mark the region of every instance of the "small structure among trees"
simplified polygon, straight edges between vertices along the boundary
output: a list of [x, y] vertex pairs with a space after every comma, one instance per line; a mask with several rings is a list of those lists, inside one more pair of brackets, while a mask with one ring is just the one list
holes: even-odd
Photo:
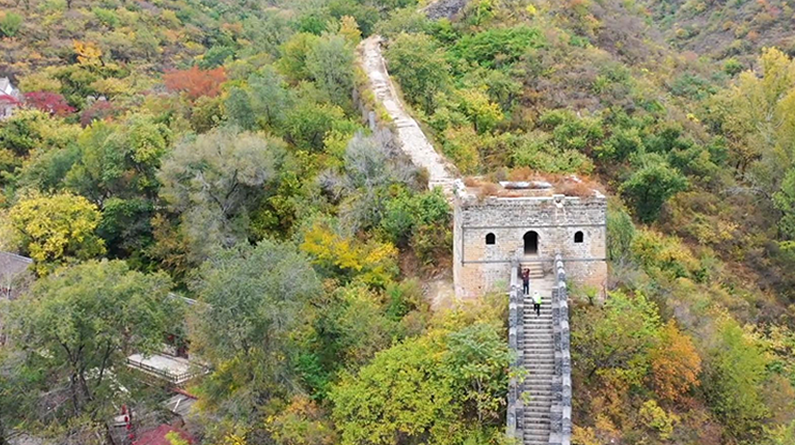
[[20, 283], [22, 283], [32, 261], [31, 259], [23, 256], [7, 252], [0, 252], [0, 299], [11, 299], [18, 295], [21, 289]]
[[3, 120], [11, 116], [13, 110], [19, 106], [21, 102], [21, 95], [18, 89], [14, 87], [9, 78], [3, 76], [0, 80], [0, 120]]

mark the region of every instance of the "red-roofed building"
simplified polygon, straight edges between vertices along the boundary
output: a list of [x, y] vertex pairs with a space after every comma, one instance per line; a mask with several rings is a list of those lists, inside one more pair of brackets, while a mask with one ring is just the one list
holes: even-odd
[[133, 445], [171, 445], [171, 442], [165, 437], [171, 432], [176, 432], [182, 439], [187, 441], [190, 445], [195, 443], [194, 438], [187, 432], [179, 428], [167, 424], [163, 424], [154, 429], [141, 434], [139, 438], [133, 442]]

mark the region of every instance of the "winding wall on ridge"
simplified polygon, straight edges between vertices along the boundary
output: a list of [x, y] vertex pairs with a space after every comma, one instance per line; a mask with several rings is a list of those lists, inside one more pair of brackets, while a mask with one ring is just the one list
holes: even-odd
[[363, 41], [360, 45], [360, 54], [362, 66], [368, 76], [370, 87], [377, 101], [382, 105], [393, 121], [396, 128], [397, 136], [403, 150], [411, 159], [415, 165], [428, 171], [429, 179], [429, 188], [441, 187], [448, 199], [452, 200], [456, 177], [455, 168], [436, 151], [431, 143], [426, 137], [418, 123], [410, 115], [401, 101], [396, 89], [389, 76], [381, 48], [382, 38], [377, 35], [373, 35]]
[[[542, 304], [543, 317], [531, 314], [532, 303], [522, 291], [517, 275], [521, 265], [517, 260], [512, 264], [510, 281], [509, 346], [515, 353], [514, 370], [525, 369], [524, 376], [511, 378], [509, 387], [507, 417], [507, 434], [519, 438], [524, 445], [569, 445], [571, 436], [571, 378], [570, 339], [568, 320], [568, 293], [566, 285], [566, 274], [560, 254], [556, 256], [551, 277], [545, 277], [539, 288], [543, 289]], [[453, 202], [455, 189], [464, 185], [456, 177], [455, 169], [435, 149], [403, 105], [388, 73], [381, 49], [381, 36], [371, 36], [360, 44], [360, 58], [376, 100], [382, 105], [393, 121], [401, 147], [416, 166], [426, 169], [429, 175], [429, 188], [441, 187], [448, 199]]]

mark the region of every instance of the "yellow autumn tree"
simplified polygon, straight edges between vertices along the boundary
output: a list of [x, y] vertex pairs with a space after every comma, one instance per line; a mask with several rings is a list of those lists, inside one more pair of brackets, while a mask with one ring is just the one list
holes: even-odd
[[277, 443], [284, 445], [331, 445], [337, 443], [335, 431], [325, 412], [312, 400], [304, 395], [295, 395], [291, 400], [288, 406], [280, 414], [273, 416], [268, 416], [265, 421], [266, 428], [273, 437]]
[[666, 400], [675, 402], [693, 387], [699, 385], [698, 377], [701, 371], [701, 359], [690, 337], [679, 330], [673, 321], [669, 321], [661, 330], [659, 345], [651, 352], [652, 368], [651, 380], [658, 396]]
[[354, 17], [348, 16], [343, 16], [341, 19], [339, 35], [340, 33], [347, 40], [353, 44], [358, 44], [361, 39], [361, 32], [357, 23]]
[[73, 43], [74, 50], [77, 55], [78, 62], [83, 65], [101, 65], [102, 50], [94, 43], [75, 40]]
[[84, 260], [105, 254], [104, 241], [97, 236], [95, 232], [102, 216], [96, 206], [83, 197], [65, 193], [50, 196], [32, 195], [22, 199], [10, 209], [8, 219], [12, 234], [20, 251], [34, 259], [36, 272], [40, 275], [45, 275], [56, 265], [67, 263], [74, 260]]
[[349, 280], [355, 278], [372, 285], [383, 285], [389, 282], [397, 273], [396, 261], [398, 250], [390, 243], [382, 243], [374, 240], [364, 241], [339, 235], [324, 223], [316, 222], [304, 233], [304, 241], [299, 248], [313, 257], [313, 263], [344, 279]]

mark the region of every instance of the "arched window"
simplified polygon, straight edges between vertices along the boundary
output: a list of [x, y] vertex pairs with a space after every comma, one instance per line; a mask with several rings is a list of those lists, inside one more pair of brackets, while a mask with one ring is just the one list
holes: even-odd
[[523, 236], [524, 246], [524, 255], [534, 255], [538, 253], [538, 233], [534, 231], [529, 231]]
[[486, 245], [494, 245], [496, 242], [496, 238], [495, 234], [492, 233], [488, 233], [485, 238], [485, 241]]
[[584, 240], [584, 235], [582, 231], [577, 231], [574, 236], [574, 242], [577, 243], [582, 243]]

